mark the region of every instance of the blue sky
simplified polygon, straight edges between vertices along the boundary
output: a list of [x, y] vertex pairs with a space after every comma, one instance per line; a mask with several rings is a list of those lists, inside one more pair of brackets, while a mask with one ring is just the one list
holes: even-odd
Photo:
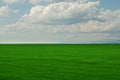
[[120, 17], [120, 0], [109, 0], [111, 1], [105, 0], [43, 0], [0, 0], [0, 43], [13, 42], [18, 42], [47, 43], [55, 42], [56, 43], [60, 42], [67, 43], [108, 43], [106, 42], [113, 43], [119, 43], [120, 41], [120, 21], [119, 23]]
[[111, 1], [105, 0], [100, 0], [101, 4], [102, 7], [105, 8], [115, 10], [120, 9], [120, 4], [119, 6], [120, 0], [109, 0]]

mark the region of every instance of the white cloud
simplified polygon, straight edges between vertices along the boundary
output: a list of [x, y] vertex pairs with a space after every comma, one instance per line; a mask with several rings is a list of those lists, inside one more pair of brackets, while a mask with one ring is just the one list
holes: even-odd
[[13, 10], [11, 9], [7, 6], [1, 6], [0, 9], [0, 17], [8, 17], [10, 14], [18, 12], [16, 11], [18, 10]]
[[2, 2], [10, 4], [15, 3], [19, 3], [20, 1], [24, 1], [22, 0], [0, 0]]
[[36, 4], [42, 1], [40, 0], [0, 0], [1, 2], [9, 4], [15, 4], [28, 2], [32, 4]]
[[29, 14], [25, 14], [22, 18], [21, 20], [24, 20], [32, 22], [32, 21], [35, 22], [36, 22], [44, 24], [62, 24], [60, 23], [67, 24], [71, 24], [78, 23], [82, 21], [82, 22], [88, 20], [89, 20], [90, 17], [94, 15], [96, 16], [97, 8], [95, 7], [99, 5], [99, 3], [97, 0], [96, 2], [80, 3], [75, 2], [77, 3], [68, 2], [70, 3], [66, 2], [54, 3], [47, 6], [42, 6], [38, 5], [33, 7], [30, 12]]
[[[119, 21], [120, 17], [120, 10], [113, 11], [106, 9], [101, 9], [96, 6], [98, 6], [100, 5], [99, 1], [94, 1], [96, 2], [87, 1], [89, 2], [82, 3], [74, 2], [76, 3], [70, 2], [64, 2], [54, 3], [47, 6], [43, 6], [39, 5], [32, 7], [29, 14], [25, 14], [20, 20], [24, 22], [32, 23], [40, 25], [51, 25], [55, 28], [51, 28], [50, 31], [52, 30], [53, 32], [59, 31], [57, 32], [66, 32], [64, 31], [71, 32], [109, 32], [118, 30]], [[66, 27], [61, 27], [61, 26], [65, 26]], [[53, 26], [58, 26], [56, 27]], [[54, 29], [55, 31], [53, 31]]]
[[[43, 2], [47, 4], [49, 4], [61, 2], [75, 2], [84, 3], [92, 0], [0, 0], [1, 2], [9, 4], [13, 4], [24, 3], [28, 2], [32, 4], [38, 4]], [[97, 1], [99, 0], [94, 0]]]
[[32, 4], [37, 4], [41, 2], [41, 0], [30, 0], [28, 1]]

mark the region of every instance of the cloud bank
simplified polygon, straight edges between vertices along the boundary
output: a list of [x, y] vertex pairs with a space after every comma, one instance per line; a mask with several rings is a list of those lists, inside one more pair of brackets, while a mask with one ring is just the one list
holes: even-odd
[[[61, 1], [57, 0], [45, 0], [45, 2], [50, 2], [50, 4], [44, 5], [38, 4], [42, 2], [41, 0], [29, 0], [29, 4], [30, 3], [34, 4], [32, 8], [30, 9], [29, 13], [26, 13], [22, 16], [21, 17], [17, 23], [9, 25], [7, 25], [3, 27], [1, 27], [0, 32], [0, 38], [1, 36], [3, 40], [0, 40], [2, 42], [6, 41], [7, 43], [7, 36], [9, 36], [9, 39], [13, 39], [13, 37], [15, 41], [36, 42], [71, 42], [75, 43], [98, 42], [110, 42], [119, 41], [120, 39], [120, 26], [119, 28], [120, 22], [119, 23], [120, 17], [120, 10], [111, 10], [99, 7], [100, 3], [98, 0], [78, 0], [74, 1], [62, 0]], [[11, 0], [11, 2], [7, 0], [3, 0], [3, 2], [11, 4], [20, 2], [20, 0]], [[5, 12], [3, 11], [1, 6], [0, 11], [1, 12]], [[0, 14], [0, 16], [4, 16], [5, 14]], [[9, 12], [6, 12], [6, 13], [7, 16]]]

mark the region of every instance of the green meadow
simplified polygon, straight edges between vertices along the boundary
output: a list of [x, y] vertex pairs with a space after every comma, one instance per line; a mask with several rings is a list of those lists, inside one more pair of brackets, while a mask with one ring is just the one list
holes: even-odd
[[0, 47], [0, 80], [120, 80], [120, 45], [118, 44], [83, 44], [85, 45], [79, 44], [1, 44]]

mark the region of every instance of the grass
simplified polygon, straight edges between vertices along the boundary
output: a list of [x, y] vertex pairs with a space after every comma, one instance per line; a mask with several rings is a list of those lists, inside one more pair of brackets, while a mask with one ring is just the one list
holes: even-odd
[[108, 44], [92, 45], [86, 45], [62, 44], [28, 44], [24, 45], [16, 44], [12, 44], [6, 45], [8, 44], [2, 45], [1, 43], [0, 48], [0, 80], [120, 80], [120, 45], [118, 44]]

